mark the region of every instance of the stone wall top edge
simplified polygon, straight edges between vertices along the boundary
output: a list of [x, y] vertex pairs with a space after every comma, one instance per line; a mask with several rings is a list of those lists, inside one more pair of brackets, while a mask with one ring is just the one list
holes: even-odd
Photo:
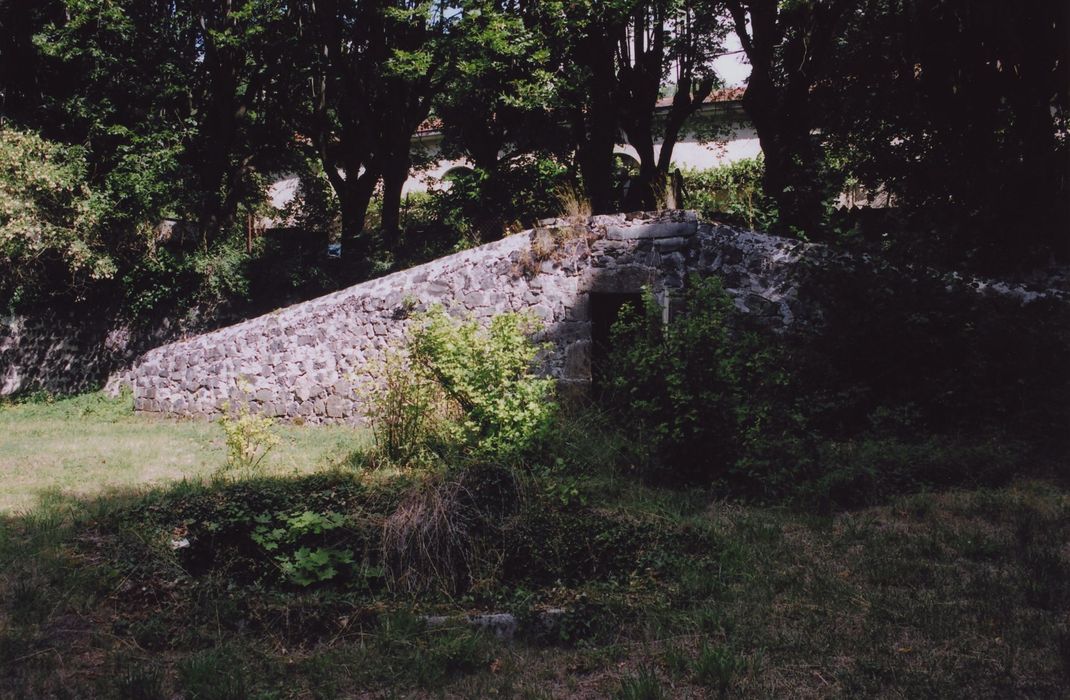
[[[398, 271], [309, 300], [278, 309], [205, 334], [161, 346], [146, 353], [146, 357], [168, 352], [172, 349], [187, 346], [206, 346], [223, 339], [240, 338], [247, 332], [272, 325], [288, 326], [295, 322], [340, 305], [355, 298], [364, 298], [381, 288], [388, 287], [395, 289], [403, 286], [402, 281], [426, 273], [445, 273], [457, 268], [470, 265], [473, 261], [504, 255], [520, 249], [529, 241], [533, 229], [527, 229], [495, 241], [448, 255], [407, 269]], [[672, 218], [695, 221], [696, 213], [685, 210], [674, 210], [669, 212], [641, 212], [590, 217], [589, 225], [604, 225], [610, 222], [626, 226], [637, 226], [653, 220]]]
[[442, 273], [468, 265], [475, 260], [501, 256], [521, 247], [527, 243], [531, 233], [529, 229], [483, 245], [448, 255], [425, 263], [376, 278], [312, 299], [281, 308], [193, 338], [189, 338], [155, 348], [148, 352], [147, 356], [165, 353], [178, 347], [208, 344], [221, 340], [240, 337], [246, 332], [273, 325], [289, 326], [294, 322], [339, 306], [353, 299], [363, 299], [382, 288], [403, 286], [405, 280], [427, 272], [429, 276], [433, 273]]

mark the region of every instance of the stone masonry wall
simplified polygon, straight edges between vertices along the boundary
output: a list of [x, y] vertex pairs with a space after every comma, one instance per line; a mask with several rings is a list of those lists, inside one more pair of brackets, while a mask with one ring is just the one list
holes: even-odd
[[39, 391], [60, 395], [77, 393], [98, 388], [130, 366], [145, 351], [171, 341], [185, 333], [197, 332], [197, 325], [163, 320], [148, 328], [133, 329], [106, 313], [83, 314], [57, 309], [32, 314], [0, 317], [0, 397]]
[[[545, 369], [567, 387], [586, 387], [591, 379], [590, 293], [636, 293], [648, 284], [671, 315], [673, 291], [684, 287], [688, 274], [720, 275], [739, 309], [758, 316], [770, 326], [806, 328], [820, 323], [820, 306], [814, 299], [799, 300], [800, 289], [815, 269], [875, 263], [866, 256], [852, 256], [823, 246], [712, 224], [698, 224], [694, 212], [676, 212], [599, 216], [579, 225], [560, 220], [545, 222], [541, 227], [209, 333], [147, 352], [125, 376], [133, 385], [137, 410], [207, 417], [220, 412], [224, 404], [248, 403], [254, 411], [276, 417], [309, 422], [361, 422], [360, 388], [375, 380], [375, 369], [389, 347], [402, 345], [410, 314], [440, 303], [454, 316], [486, 319], [503, 312], [529, 310], [546, 324], [538, 339], [552, 344]], [[969, 281], [975, 292], [1016, 296], [1024, 304], [1038, 296], [1022, 287]]]
[[723, 273], [741, 308], [770, 317], [770, 323], [792, 323], [802, 312], [791, 281], [793, 265], [807, 244], [698, 222], [694, 213], [679, 211], [658, 215], [620, 215], [592, 217], [587, 227], [560, 221], [309, 301], [186, 341], [158, 348], [144, 355], [130, 373], [137, 410], [183, 415], [213, 415], [225, 404], [247, 403], [256, 411], [272, 416], [316, 422], [359, 422], [361, 386], [374, 379], [374, 369], [388, 347], [403, 344], [409, 314], [440, 303], [453, 315], [487, 319], [502, 312], [530, 310], [546, 324], [540, 339], [551, 341], [547, 371], [568, 386], [590, 383], [591, 325], [588, 310], [588, 293], [635, 293], [648, 283], [658, 295], [683, 286], [688, 271]]

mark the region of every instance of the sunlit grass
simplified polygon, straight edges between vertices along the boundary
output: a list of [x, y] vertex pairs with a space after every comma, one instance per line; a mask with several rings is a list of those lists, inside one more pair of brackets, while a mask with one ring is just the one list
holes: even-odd
[[[220, 425], [203, 420], [172, 420], [133, 413], [129, 398], [110, 399], [100, 394], [88, 394], [72, 398], [0, 405], [0, 513], [21, 511], [33, 506], [43, 495], [56, 492], [87, 497], [117, 488], [159, 485], [180, 479], [212, 476], [226, 461], [226, 449]], [[265, 459], [263, 467], [265, 474], [306, 473], [341, 463], [355, 450], [368, 443], [366, 431], [342, 426], [296, 426], [280, 424], [275, 428], [282, 441]]]

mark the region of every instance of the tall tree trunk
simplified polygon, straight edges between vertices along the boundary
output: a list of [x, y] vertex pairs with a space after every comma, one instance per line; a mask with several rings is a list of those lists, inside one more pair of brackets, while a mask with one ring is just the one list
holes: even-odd
[[377, 173], [366, 171], [358, 176], [354, 173], [344, 179], [344, 184], [340, 189], [336, 188], [342, 217], [342, 233], [341, 238], [342, 258], [353, 275], [358, 276], [368, 269], [371, 250], [370, 242], [364, 231], [367, 213], [378, 179]]
[[671, 166], [674, 149], [684, 125], [689, 118], [702, 107], [713, 91], [713, 79], [709, 77], [701, 79], [697, 88], [692, 91], [693, 79], [689, 76], [682, 76], [679, 83], [667, 116], [662, 136], [662, 144], [658, 155], [657, 172], [663, 178], [667, 178]]
[[744, 96], [743, 104], [755, 127], [764, 158], [763, 190], [777, 203], [780, 227], [786, 232], [804, 234], [813, 239], [820, 239], [824, 194], [821, 184], [820, 166], [813, 148], [804, 106], [785, 104], [790, 98], [790, 90], [781, 95], [761, 78], [753, 79]]
[[410, 170], [410, 159], [406, 152], [405, 156], [394, 154], [385, 165], [383, 172], [383, 192], [381, 225], [383, 247], [389, 251], [397, 250], [400, 238], [400, 210], [404, 185], [408, 178]]
[[593, 109], [587, 138], [579, 146], [577, 153], [577, 160], [592, 213], [597, 214], [611, 213], [617, 208], [612, 184], [613, 164], [613, 152], [616, 142], [616, 121], [612, 114], [596, 114]]
[[628, 141], [636, 150], [639, 156], [640, 163], [638, 175], [632, 178], [623, 202], [623, 209], [627, 211], [648, 210], [654, 209], [658, 206], [660, 181], [654, 149], [654, 143], [652, 135], [652, 118], [638, 120], [633, 124], [634, 128], [627, 129]]
[[738, 0], [726, 0], [737, 33], [753, 69], [743, 99], [743, 106], [758, 135], [765, 159], [764, 190], [777, 202], [781, 229], [819, 239], [827, 233], [823, 225], [827, 181], [820, 151], [811, 132], [813, 123], [810, 91], [832, 46], [835, 32], [844, 15], [840, 1], [832, 0], [826, 5], [810, 4], [783, 4], [773, 0], [754, 0], [746, 4]]
[[617, 105], [612, 91], [615, 84], [614, 45], [612, 37], [600, 34], [587, 34], [579, 44], [576, 62], [591, 71], [586, 85], [585, 104], [574, 104], [571, 111], [573, 132], [577, 144], [577, 161], [591, 209], [594, 214], [611, 213], [617, 208], [612, 183], [614, 149], [618, 139], [618, 122]]

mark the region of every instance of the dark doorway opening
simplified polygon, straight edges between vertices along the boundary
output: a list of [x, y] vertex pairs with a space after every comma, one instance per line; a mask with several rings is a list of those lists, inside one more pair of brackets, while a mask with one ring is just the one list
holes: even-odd
[[595, 399], [602, 398], [606, 388], [610, 363], [615, 351], [612, 335], [612, 328], [619, 318], [622, 310], [627, 304], [637, 311], [642, 309], [642, 294], [637, 293], [589, 293], [589, 305], [591, 324], [591, 362], [592, 394]]

